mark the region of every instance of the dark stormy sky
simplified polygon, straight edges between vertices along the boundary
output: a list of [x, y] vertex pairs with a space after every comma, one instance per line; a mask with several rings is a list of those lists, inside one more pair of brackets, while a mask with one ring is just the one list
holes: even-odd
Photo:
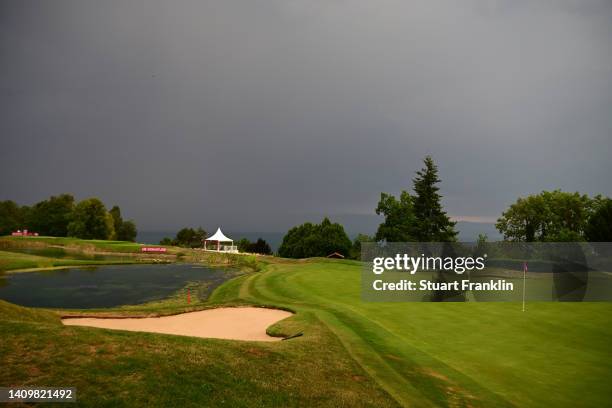
[[109, 205], [118, 204], [143, 230], [170, 229], [185, 225], [221, 226], [233, 231], [281, 231], [296, 223], [327, 215], [348, 223], [348, 230], [361, 229], [361, 220], [372, 214], [381, 191], [395, 193], [411, 187], [411, 179], [427, 153], [439, 163], [445, 208], [458, 219], [491, 221], [519, 196], [554, 188], [612, 195], [612, 2], [607, 0], [392, 1], [288, 0], [158, 1], [54, 1], [0, 0], [0, 198], [30, 204], [58, 192], [73, 192], [79, 199], [98, 195]]

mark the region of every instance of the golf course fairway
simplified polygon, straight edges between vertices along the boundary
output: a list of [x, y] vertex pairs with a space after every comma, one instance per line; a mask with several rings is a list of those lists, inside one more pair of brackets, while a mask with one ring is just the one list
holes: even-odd
[[[61, 325], [60, 313], [43, 309], [24, 308], [0, 301], [0, 366], [0, 383], [10, 386], [59, 385], [77, 387], [80, 406], [138, 406], [302, 406], [519, 407], [604, 407], [612, 396], [612, 357], [610, 350], [612, 303], [531, 303], [523, 313], [517, 303], [371, 303], [360, 300], [361, 263], [353, 261], [316, 259], [297, 261], [274, 259], [258, 271], [224, 282], [201, 307], [262, 305], [291, 310], [297, 314], [268, 328], [268, 334], [282, 336], [304, 334], [290, 340], [271, 343], [209, 339]], [[167, 314], [190, 310], [188, 305], [178, 298], [166, 303], [96, 311], [139, 312]]]
[[540, 303], [529, 305], [527, 312], [522, 312], [520, 305], [512, 303], [370, 303], [362, 301], [360, 295], [360, 266], [359, 262], [315, 260], [308, 262], [270, 265], [266, 272], [249, 276], [227, 284], [215, 296], [228, 296], [228, 292], [241, 299], [288, 307], [315, 315], [337, 336], [353, 358], [390, 394], [403, 406], [514, 406], [527, 407], [550, 406], [605, 406], [612, 395], [612, 355], [610, 351], [612, 303]]

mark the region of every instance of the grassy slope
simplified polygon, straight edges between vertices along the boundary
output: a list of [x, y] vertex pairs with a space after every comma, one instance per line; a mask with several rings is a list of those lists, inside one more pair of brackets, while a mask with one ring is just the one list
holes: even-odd
[[0, 272], [5, 271], [39, 268], [51, 268], [63, 266], [103, 265], [104, 264], [124, 264], [136, 262], [138, 260], [129, 258], [118, 260], [86, 260], [78, 259], [56, 258], [4, 251], [0, 251]]
[[271, 265], [267, 272], [244, 278], [242, 285], [230, 284], [214, 294], [214, 300], [238, 298], [285, 306], [313, 314], [326, 323], [360, 364], [390, 393], [406, 406], [576, 406], [579, 397], [581, 406], [606, 406], [612, 398], [609, 384], [612, 380], [612, 355], [609, 344], [612, 333], [612, 303], [543, 303], [530, 305], [526, 313], [521, 312], [519, 305], [508, 303], [367, 303], [360, 300], [360, 267], [354, 263], [337, 261], [300, 264], [291, 263]]
[[84, 406], [207, 406], [222, 407], [257, 406], [396, 406], [395, 402], [348, 356], [336, 338], [311, 314], [303, 314], [277, 326], [278, 330], [291, 332], [302, 326], [310, 327], [308, 337], [285, 342], [271, 343], [230, 341], [63, 326], [55, 314], [18, 307], [0, 301], [0, 332], [2, 336], [0, 343], [0, 383], [4, 386], [65, 385], [76, 386], [79, 403]]
[[31, 237], [21, 237], [3, 236], [0, 240], [9, 243], [31, 247], [38, 244], [43, 245], [52, 245], [66, 247], [72, 247], [81, 249], [100, 250], [100, 251], [107, 250], [111, 252], [136, 252], [140, 250], [141, 244], [132, 242], [124, 241], [92, 240], [82, 240], [77, 238], [65, 237], [49, 237], [45, 236]]
[[[258, 259], [271, 257], [257, 257], [253, 255], [217, 253], [171, 246], [165, 246], [168, 253], [141, 253], [142, 244], [124, 241], [87, 240], [65, 237], [18, 237], [2, 236], [0, 240], [0, 272], [21, 269], [59, 267], [57, 266], [91, 265], [136, 263], [169, 262], [179, 261], [194, 263], [205, 263], [212, 266], [229, 266], [251, 270], [257, 270], [259, 266]], [[108, 259], [101, 260], [89, 260], [62, 258], [57, 258], [12, 252], [7, 251], [12, 248], [17, 249], [21, 248], [28, 249], [59, 248], [70, 253], [78, 253], [92, 255], [105, 255]]]

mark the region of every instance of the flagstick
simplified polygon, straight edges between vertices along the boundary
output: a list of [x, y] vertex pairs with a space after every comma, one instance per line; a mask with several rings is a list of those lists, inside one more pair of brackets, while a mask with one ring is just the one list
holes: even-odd
[[525, 297], [526, 279], [526, 275], [527, 265], [525, 261], [524, 266], [523, 287], [522, 302], [522, 310], [524, 313], [525, 309]]

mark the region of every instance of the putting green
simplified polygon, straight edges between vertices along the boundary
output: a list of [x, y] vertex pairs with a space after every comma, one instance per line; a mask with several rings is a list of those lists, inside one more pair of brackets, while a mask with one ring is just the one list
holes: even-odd
[[[612, 335], [612, 303], [544, 303], [530, 304], [526, 313], [516, 303], [363, 303], [360, 294], [360, 264], [349, 261], [312, 260], [307, 262], [270, 264], [265, 271], [224, 285], [213, 296], [213, 301], [243, 300], [287, 307], [300, 311], [312, 313], [335, 333], [348, 351], [373, 378], [403, 406], [605, 406], [611, 401], [612, 361], [610, 342]], [[308, 327], [304, 327], [307, 339]]]

